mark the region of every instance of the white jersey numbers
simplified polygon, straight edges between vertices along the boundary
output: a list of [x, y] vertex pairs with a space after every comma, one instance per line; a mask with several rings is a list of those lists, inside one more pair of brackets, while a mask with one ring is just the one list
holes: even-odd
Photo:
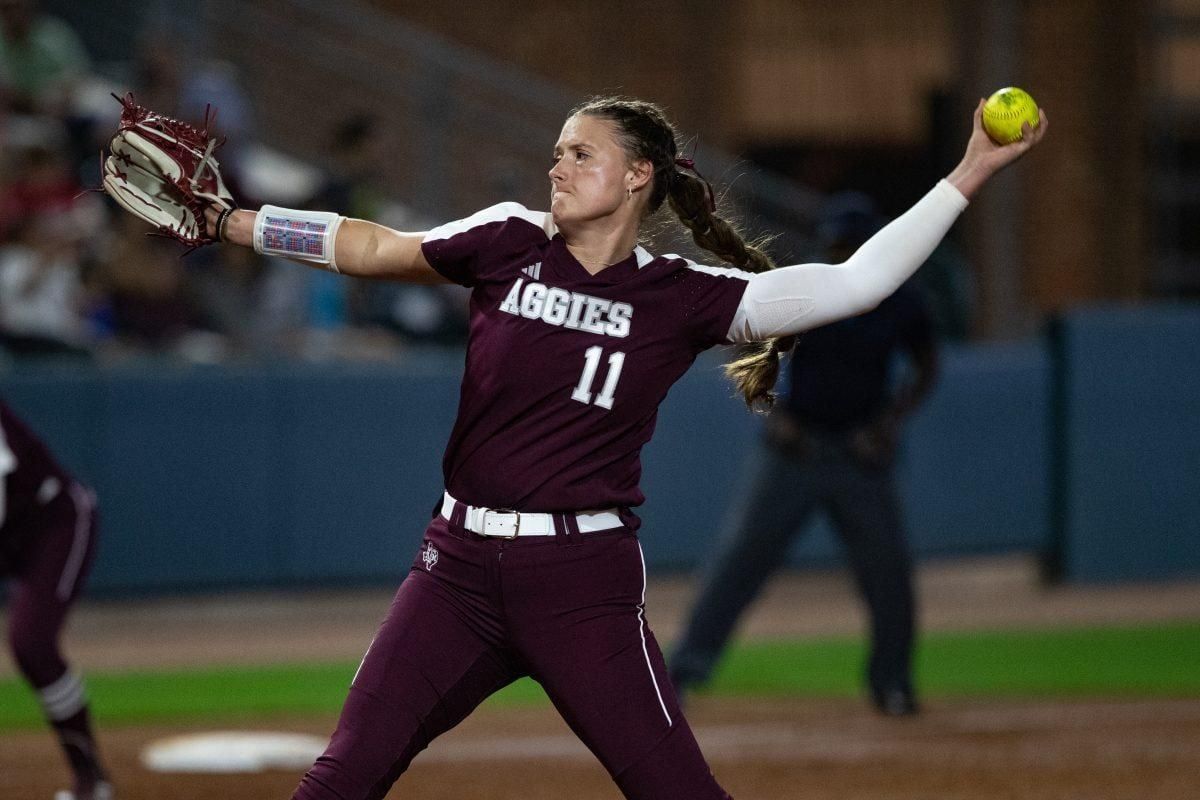
[[593, 401], [592, 389], [602, 357], [602, 347], [592, 345], [585, 353], [585, 364], [578, 384], [572, 393], [572, 399], [585, 404], [593, 404], [610, 411], [613, 405], [615, 392], [625, 360], [625, 352], [612, 352], [608, 358], [608, 368], [600, 392]]
[[[613, 301], [552, 286], [522, 277], [517, 279], [499, 305], [499, 311], [532, 320], [539, 320], [549, 325], [620, 338], [629, 337], [633, 310], [632, 304]], [[619, 351], [610, 353], [603, 375], [598, 375], [604, 362], [602, 346], [597, 345], [586, 348], [581, 376], [571, 395], [572, 400], [611, 411], [626, 354]], [[522, 270], [526, 276], [533, 277], [541, 263]], [[599, 393], [594, 391], [599, 380]]]

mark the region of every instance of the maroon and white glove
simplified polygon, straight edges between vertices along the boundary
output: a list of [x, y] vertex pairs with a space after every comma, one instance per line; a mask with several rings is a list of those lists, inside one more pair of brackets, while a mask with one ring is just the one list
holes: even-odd
[[205, 219], [206, 208], [231, 209], [237, 206], [222, 179], [214, 152], [224, 141], [213, 136], [209, 129], [211, 117], [206, 113], [204, 129], [200, 129], [137, 105], [131, 93], [119, 99], [123, 106], [120, 127], [109, 143], [109, 153], [104, 162], [103, 188], [124, 209], [154, 226], [160, 234], [172, 237], [193, 248], [218, 241], [208, 230]]

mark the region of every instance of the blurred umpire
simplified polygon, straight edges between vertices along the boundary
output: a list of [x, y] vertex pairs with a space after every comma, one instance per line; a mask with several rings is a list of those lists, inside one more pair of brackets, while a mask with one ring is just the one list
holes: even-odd
[[[671, 662], [671, 674], [680, 693], [707, 682], [743, 610], [753, 601], [770, 575], [782, 564], [789, 545], [817, 510], [825, 511], [844, 544], [856, 582], [868, 608], [871, 622], [871, 649], [865, 682], [876, 709], [891, 717], [917, 713], [910, 669], [916, 622], [911, 561], [892, 471], [902, 421], [916, 408], [932, 386], [938, 368], [933, 319], [919, 290], [910, 282], [870, 312], [809, 331], [801, 337], [791, 357], [788, 391], [767, 420], [762, 447], [748, 495], [729, 520], [703, 573], [699, 594]], [[822, 215], [818, 234], [829, 263], [841, 263], [884, 224], [866, 195], [848, 192], [832, 197]], [[906, 380], [892, 380], [898, 355], [905, 355], [910, 366]]]
[[0, 578], [10, 579], [10, 592], [8, 640], [20, 671], [36, 692], [45, 715], [56, 734], [74, 776], [74, 790], [59, 792], [54, 800], [112, 800], [113, 794], [97, 752], [83, 682], [65, 661], [58, 642], [69, 609], [79, 595], [93, 560], [96, 538], [95, 498], [91, 491], [70, 477], [38, 437], [0, 400]]

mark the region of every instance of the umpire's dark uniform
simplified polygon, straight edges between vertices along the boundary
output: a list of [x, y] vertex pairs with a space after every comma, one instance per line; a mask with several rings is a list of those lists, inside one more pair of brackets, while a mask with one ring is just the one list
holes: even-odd
[[[670, 665], [678, 689], [706, 682], [741, 613], [782, 561], [791, 540], [819, 508], [825, 510], [844, 542], [853, 572], [871, 613], [872, 647], [867, 679], [874, 703], [886, 714], [907, 714], [916, 710], [910, 673], [915, 617], [911, 562], [891, 467], [899, 421], [931, 385], [937, 362], [932, 319], [918, 290], [909, 283], [869, 313], [817, 329], [802, 336], [792, 357], [788, 394], [770, 418], [749, 494], [731, 519], [705, 571], [701, 589]], [[914, 378], [895, 393], [889, 380], [896, 354], [907, 353], [915, 366]]]

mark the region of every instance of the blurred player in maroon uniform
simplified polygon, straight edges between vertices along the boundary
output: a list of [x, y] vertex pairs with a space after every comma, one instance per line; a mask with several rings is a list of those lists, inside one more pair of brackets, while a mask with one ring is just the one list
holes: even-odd
[[80, 676], [69, 668], [58, 643], [68, 610], [80, 594], [93, 560], [96, 540], [96, 511], [93, 493], [73, 479], [56, 461], [42, 441], [0, 400], [0, 577], [11, 580], [8, 640], [19, 670], [36, 692], [49, 724], [54, 728], [74, 775], [74, 790], [59, 792], [55, 800], [111, 800], [113, 793], [100, 760], [91, 724], [86, 695]]
[[[1018, 144], [997, 147], [983, 134], [978, 112], [964, 159], [950, 176], [841, 265], [806, 264], [777, 269], [715, 213], [712, 190], [678, 154], [675, 131], [656, 105], [615, 98], [593, 100], [572, 112], [552, 150], [550, 213], [505, 203], [425, 233], [401, 233], [366, 221], [267, 206], [256, 212], [209, 210], [208, 231], [223, 240], [361, 277], [428, 283], [451, 281], [471, 288], [470, 335], [457, 419], [443, 461], [445, 492], [410, 571], [356, 675], [330, 746], [304, 778], [295, 798], [381, 799], [418, 752], [498, 689], [525, 675], [538, 681], [569, 725], [604, 765], [626, 798], [708, 800], [730, 796], [715, 781], [684, 718], [644, 613], [645, 566], [637, 536], [641, 447], [651, 438], [660, 401], [701, 351], [721, 343], [761, 343], [728, 368], [748, 404], [768, 400], [782, 354], [798, 332], [870, 309], [889, 295], [924, 261], [983, 182], [1042, 138], [1045, 123]], [[700, 246], [733, 267], [705, 267], [676, 256], [656, 256], [637, 245], [642, 224], [666, 202]]]

